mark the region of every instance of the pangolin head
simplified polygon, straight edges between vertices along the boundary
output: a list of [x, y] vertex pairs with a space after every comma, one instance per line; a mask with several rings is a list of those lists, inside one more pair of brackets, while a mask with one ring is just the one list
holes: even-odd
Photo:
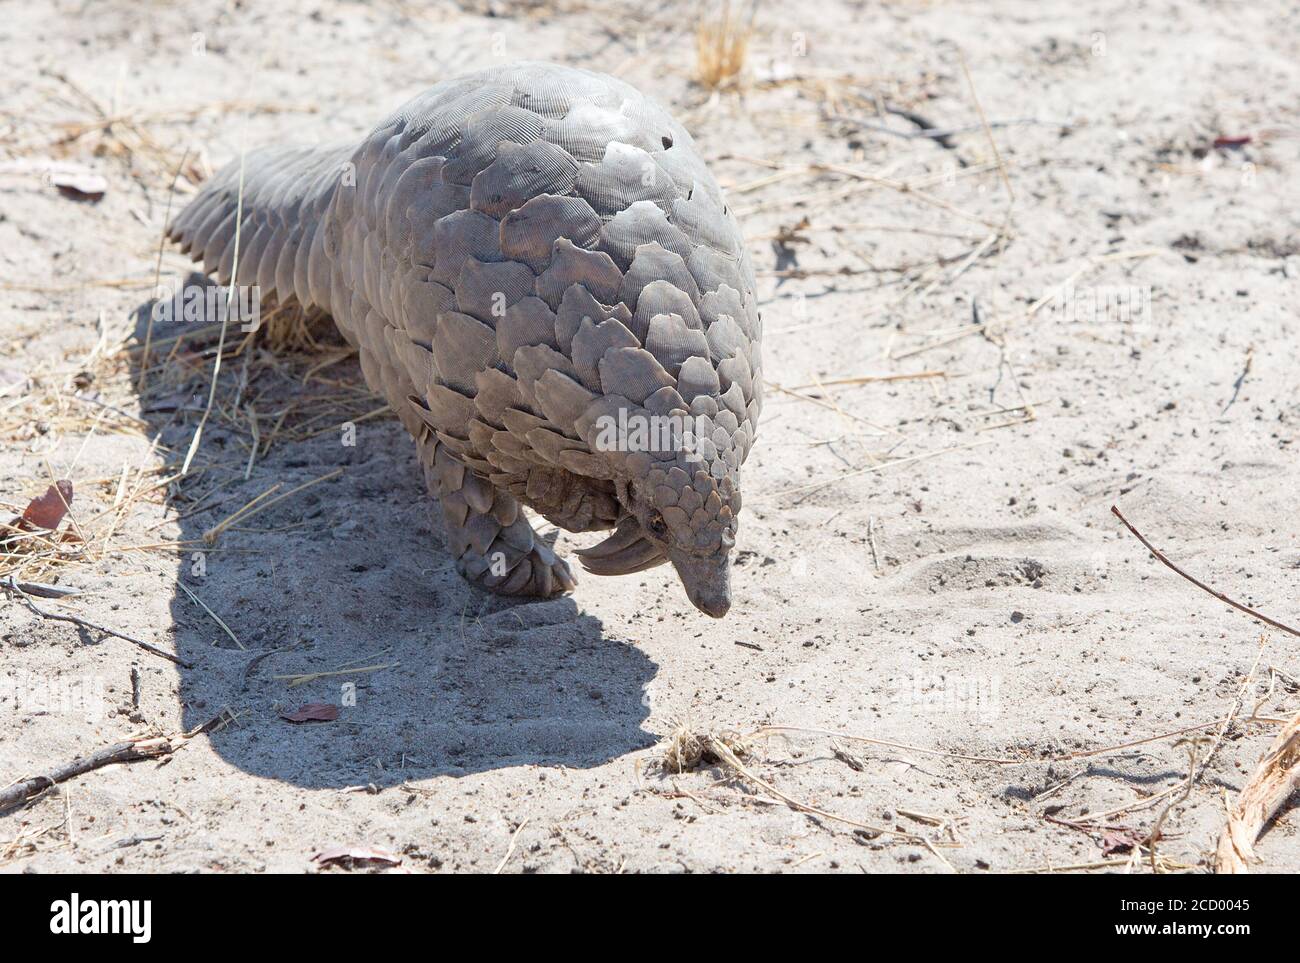
[[692, 604], [715, 619], [724, 616], [730, 607], [730, 554], [735, 544], [741, 497], [738, 468], [743, 455], [730, 432], [701, 410], [694, 414], [681, 407], [658, 413], [615, 398], [608, 413], [595, 421], [596, 434], [589, 439], [593, 452], [605, 457], [616, 473], [615, 488], [624, 515], [613, 534], [596, 546], [578, 553], [586, 569], [598, 574], [628, 574], [671, 561]]

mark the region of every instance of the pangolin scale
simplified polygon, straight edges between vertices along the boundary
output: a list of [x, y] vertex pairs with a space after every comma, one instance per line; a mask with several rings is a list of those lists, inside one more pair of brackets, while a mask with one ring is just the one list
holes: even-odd
[[741, 505], [740, 469], [754, 442], [761, 404], [761, 329], [752, 267], [738, 226], [686, 130], [654, 102], [618, 79], [579, 69], [524, 61], [440, 83], [409, 102], [357, 144], [339, 148], [269, 148], [251, 152], [240, 162], [226, 166], [169, 225], [169, 236], [226, 284], [237, 264], [236, 284], [255, 284], [278, 300], [328, 312], [358, 353], [368, 386], [382, 394], [415, 440], [430, 491], [440, 500], [456, 568], [470, 583], [501, 594], [548, 597], [574, 588], [571, 570], [535, 533], [520, 504], [568, 531], [614, 530], [603, 542], [578, 553], [586, 569], [598, 574], [632, 574], [670, 560], [697, 608], [720, 617], [730, 605], [729, 561]]

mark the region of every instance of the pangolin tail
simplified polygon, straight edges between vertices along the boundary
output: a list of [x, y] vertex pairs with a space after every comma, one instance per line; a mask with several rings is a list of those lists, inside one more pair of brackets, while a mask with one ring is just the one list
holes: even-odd
[[274, 295], [282, 304], [294, 299], [305, 308], [316, 306], [329, 312], [331, 277], [324, 244], [325, 214], [339, 185], [346, 183], [352, 147], [336, 148], [272, 148], [249, 151], [241, 160], [228, 165], [202, 187], [198, 194], [168, 226], [167, 236], [225, 285], [233, 278], [237, 284], [259, 285], [261, 296]]

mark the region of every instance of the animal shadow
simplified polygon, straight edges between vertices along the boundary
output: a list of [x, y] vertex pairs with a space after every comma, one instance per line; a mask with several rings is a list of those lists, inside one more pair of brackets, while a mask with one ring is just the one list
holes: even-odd
[[[324, 328], [310, 334], [327, 342], [310, 353], [246, 339], [231, 318], [217, 388], [189, 473], [171, 491], [182, 543], [171, 610], [178, 654], [193, 666], [179, 670], [185, 727], [199, 727], [225, 712], [232, 717], [206, 735], [223, 759], [249, 773], [314, 788], [396, 784], [437, 774], [466, 774], [525, 764], [593, 767], [649, 744], [644, 691], [658, 667], [633, 645], [608, 636], [599, 620], [582, 612], [572, 598], [522, 602], [489, 596], [467, 586], [442, 548], [441, 522], [426, 492], [410, 437], [365, 386], [355, 357]], [[210, 312], [152, 312], [152, 301], [137, 310], [133, 372], [143, 416], [173, 472], [178, 471], [207, 407], [220, 326]], [[193, 273], [176, 293], [211, 290], [211, 280]]]

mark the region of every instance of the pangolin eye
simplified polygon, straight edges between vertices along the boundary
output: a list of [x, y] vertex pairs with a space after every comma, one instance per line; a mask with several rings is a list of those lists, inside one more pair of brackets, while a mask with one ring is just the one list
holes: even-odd
[[647, 528], [652, 535], [662, 538], [668, 536], [668, 525], [660, 512], [654, 510], [647, 519]]

